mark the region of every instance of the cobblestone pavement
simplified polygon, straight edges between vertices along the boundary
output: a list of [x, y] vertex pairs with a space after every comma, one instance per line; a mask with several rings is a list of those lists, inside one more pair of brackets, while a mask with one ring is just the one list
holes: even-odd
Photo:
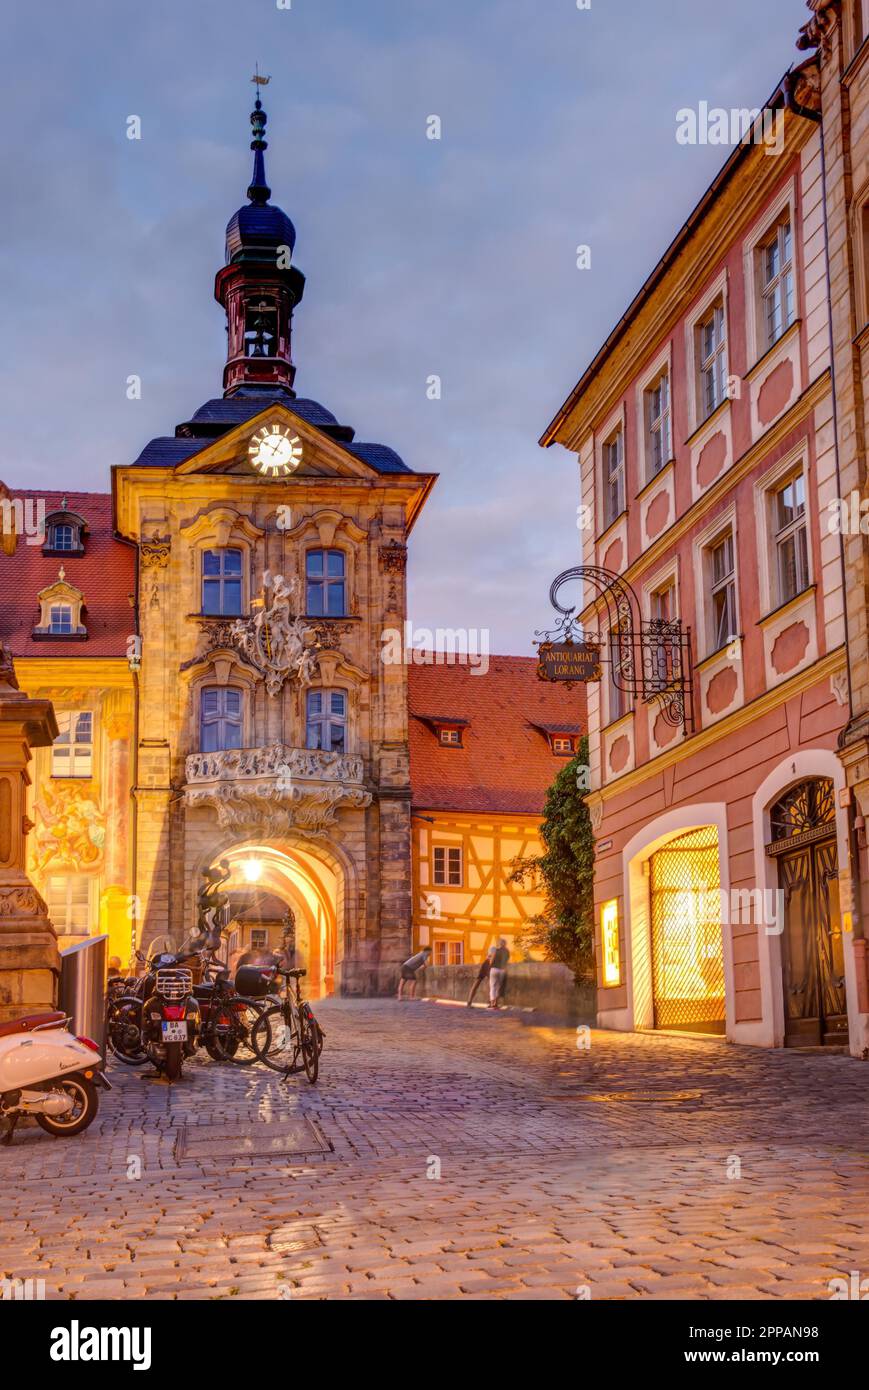
[[[594, 1032], [585, 1051], [572, 1030], [533, 1027], [517, 1015], [422, 1002], [329, 1000], [316, 1007], [327, 1033], [320, 1083], [195, 1060], [172, 1088], [145, 1072], [114, 1066], [98, 1120], [81, 1139], [55, 1140], [36, 1129], [19, 1129], [13, 1147], [0, 1150], [0, 1275], [44, 1278], [48, 1298], [604, 1298], [829, 1298], [829, 1279], [856, 1271], [869, 1278], [869, 1066], [844, 1056], [734, 1048], [718, 1041]], [[304, 1153], [269, 1155], [263, 1151], [302, 1118], [313, 1122]]]

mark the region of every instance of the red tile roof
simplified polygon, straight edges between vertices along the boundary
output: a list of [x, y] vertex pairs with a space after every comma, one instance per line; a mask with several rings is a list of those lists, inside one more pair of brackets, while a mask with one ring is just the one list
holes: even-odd
[[[541, 814], [546, 791], [564, 765], [564, 759], [553, 754], [542, 727], [571, 733], [578, 725], [587, 730], [584, 686], [574, 685], [569, 692], [561, 685], [537, 679], [537, 658], [490, 656], [488, 673], [475, 675], [468, 665], [410, 665], [409, 670], [409, 731], [412, 802], [415, 809]], [[440, 745], [429, 721], [437, 716], [468, 720], [460, 748]]]
[[[46, 516], [64, 509], [81, 515], [87, 523], [84, 555], [42, 555], [42, 545], [28, 545], [26, 536], [19, 536], [14, 556], [0, 550], [0, 637], [15, 657], [55, 657], [82, 658], [126, 655], [127, 639], [134, 629], [134, 615], [127, 596], [135, 590], [135, 549], [114, 538], [111, 494], [30, 490], [8, 489], [12, 498], [44, 499]], [[31, 634], [39, 619], [38, 593], [56, 580], [63, 564], [66, 581], [84, 593], [83, 619], [88, 633], [87, 639], [33, 639]]]

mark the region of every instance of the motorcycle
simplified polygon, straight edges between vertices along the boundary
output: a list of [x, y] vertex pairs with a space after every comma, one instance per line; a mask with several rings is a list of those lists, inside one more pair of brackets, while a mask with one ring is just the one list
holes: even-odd
[[182, 1075], [184, 1057], [192, 1056], [198, 1044], [201, 1022], [199, 1006], [194, 994], [193, 975], [188, 960], [171, 951], [160, 951], [147, 959], [138, 951], [136, 957], [147, 965], [147, 973], [133, 982], [126, 982], [127, 993], [114, 993], [107, 1003], [107, 1037], [109, 1046], [118, 1060], [130, 1065], [140, 1065], [149, 1061], [172, 1082]]
[[199, 1005], [194, 995], [192, 970], [187, 966], [179, 964], [179, 958], [176, 954], [163, 953], [151, 959], [141, 1007], [141, 1041], [147, 1056], [170, 1082], [181, 1078], [184, 1056], [191, 1057], [196, 1050], [201, 1023]]
[[82, 1133], [95, 1119], [98, 1109], [98, 1087], [112, 1089], [103, 1072], [104, 1065], [99, 1046], [91, 1038], [73, 1036], [68, 1030], [69, 1018], [62, 1012], [55, 1011], [31, 1015], [0, 1024], [0, 1128], [6, 1128], [1, 1142], [10, 1145], [18, 1119], [31, 1114], [42, 1129], [58, 1137], [70, 1137]]

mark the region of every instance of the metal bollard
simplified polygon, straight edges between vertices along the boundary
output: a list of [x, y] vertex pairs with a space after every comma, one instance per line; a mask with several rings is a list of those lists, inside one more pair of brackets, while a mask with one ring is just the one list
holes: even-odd
[[88, 939], [61, 952], [61, 969], [58, 1007], [72, 1018], [72, 1027], [75, 1034], [88, 1036], [99, 1045], [101, 1051], [105, 1056], [105, 1024], [106, 970], [108, 935], [103, 935]]

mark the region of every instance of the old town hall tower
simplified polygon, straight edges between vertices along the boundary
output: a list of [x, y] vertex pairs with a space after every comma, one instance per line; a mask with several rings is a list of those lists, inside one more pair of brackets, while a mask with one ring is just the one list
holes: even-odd
[[133, 892], [141, 941], [165, 932], [177, 937], [192, 927], [201, 873], [225, 858], [239, 894], [255, 886], [296, 914], [298, 948], [315, 988], [361, 995], [386, 989], [411, 945], [411, 868], [406, 663], [382, 661], [385, 632], [404, 629], [407, 538], [435, 477], [413, 471], [387, 446], [355, 441], [354, 431], [314, 400], [297, 396], [291, 346], [294, 311], [302, 299], [306, 279], [293, 262], [296, 234], [288, 215], [272, 203], [265, 168], [265, 113], [258, 98], [252, 116], [254, 162], [247, 200], [227, 225], [225, 263], [216, 276], [215, 294], [228, 319], [223, 396], [207, 401], [170, 436], [151, 440], [134, 463], [112, 470], [116, 531], [138, 547], [136, 655], [132, 793]]

